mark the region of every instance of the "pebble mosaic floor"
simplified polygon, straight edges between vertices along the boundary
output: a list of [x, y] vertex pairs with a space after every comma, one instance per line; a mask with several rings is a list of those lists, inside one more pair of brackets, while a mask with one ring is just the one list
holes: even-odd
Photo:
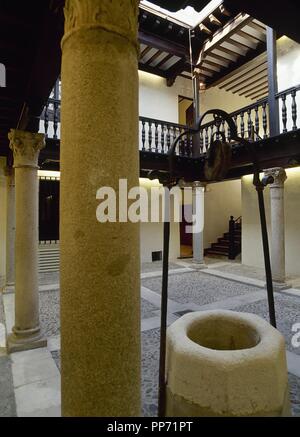
[[[252, 312], [268, 320], [268, 311], [267, 302], [262, 289], [252, 286], [209, 275], [199, 271], [185, 272], [170, 275], [169, 281], [169, 298], [185, 310], [191, 306], [192, 310], [200, 306], [211, 304], [221, 308], [227, 299], [239, 301], [239, 296], [250, 301], [241, 305], [237, 303], [234, 308], [235, 311]], [[159, 349], [159, 312], [158, 299], [154, 303], [147, 300], [147, 296], [143, 295], [141, 302], [141, 314], [142, 320], [153, 319], [157, 318], [157, 325], [143, 331], [141, 336], [142, 342], [142, 388], [143, 416], [157, 416], [158, 377]], [[276, 293], [275, 298], [278, 324], [278, 328], [285, 337], [287, 349], [295, 354], [300, 355], [300, 348], [296, 349], [291, 347], [292, 325], [300, 322], [300, 297], [290, 295], [282, 293]], [[59, 290], [40, 292], [41, 320], [42, 329], [47, 338], [58, 337], [60, 332], [59, 321]], [[161, 262], [143, 264], [142, 273], [158, 272], [154, 277], [142, 279], [142, 286], [159, 296], [161, 292]], [[293, 415], [300, 416], [300, 378], [289, 374], [290, 393]], [[52, 356], [58, 368], [60, 368], [60, 350], [53, 350]], [[183, 268], [182, 264], [171, 263], [170, 269]], [[174, 321], [178, 316], [178, 307], [175, 312], [170, 311]], [[258, 292], [258, 298], [251, 302], [251, 294], [255, 296]], [[14, 415], [13, 406], [10, 414]], [[1, 378], [1, 362], [0, 364], [0, 380]]]

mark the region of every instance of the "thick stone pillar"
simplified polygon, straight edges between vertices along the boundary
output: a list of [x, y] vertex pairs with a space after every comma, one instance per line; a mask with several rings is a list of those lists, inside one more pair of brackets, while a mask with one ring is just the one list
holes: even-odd
[[200, 225], [202, 229], [200, 232], [193, 233], [193, 262], [200, 267], [205, 267], [204, 260], [203, 234], [204, 216], [204, 201], [205, 185], [202, 183], [197, 181], [193, 183], [193, 215], [197, 215], [197, 220]]
[[41, 347], [46, 346], [46, 341], [42, 338], [39, 321], [38, 263], [38, 177], [37, 173], [39, 152], [45, 145], [44, 135], [16, 130], [12, 130], [9, 135], [10, 147], [13, 151], [15, 175], [16, 217], [15, 256], [15, 324], [12, 335], [10, 335], [8, 343], [10, 352]]
[[271, 259], [273, 280], [275, 284], [284, 285], [286, 277], [285, 266], [285, 224], [284, 201], [284, 183], [287, 178], [286, 171], [282, 168], [273, 168], [265, 171], [265, 176], [272, 176], [274, 179], [274, 183], [270, 185], [270, 202], [271, 224]]
[[61, 262], [61, 332], [62, 372], [62, 416], [135, 416], [140, 414], [140, 274], [139, 225], [125, 222], [98, 222], [96, 218], [97, 201], [96, 194], [100, 187], [112, 187], [118, 195], [119, 179], [128, 178], [128, 189], [139, 184], [138, 125], [138, 55], [137, 32], [138, 0], [67, 0], [65, 10], [65, 33], [62, 43], [62, 102], [61, 165], [61, 218], [60, 222]]
[[7, 183], [7, 204], [6, 227], [6, 287], [12, 287], [15, 283], [15, 181], [14, 168], [10, 167], [6, 167], [5, 171]]

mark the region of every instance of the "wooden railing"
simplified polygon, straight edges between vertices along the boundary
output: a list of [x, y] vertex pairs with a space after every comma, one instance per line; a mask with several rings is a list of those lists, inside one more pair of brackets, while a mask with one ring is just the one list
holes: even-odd
[[[187, 126], [151, 118], [145, 117], [139, 117], [139, 149], [144, 152], [148, 152], [160, 154], [165, 154], [178, 136], [182, 133], [187, 130]], [[269, 111], [268, 98], [263, 99], [230, 114], [236, 124], [239, 136], [254, 141], [269, 138], [270, 134], [269, 125]], [[278, 93], [276, 97], [279, 106], [280, 120], [280, 133], [286, 133], [298, 129], [299, 124], [298, 120], [299, 114], [297, 101], [300, 97], [300, 85]], [[60, 100], [56, 98], [50, 98], [47, 103], [43, 111], [41, 118], [41, 131], [45, 132], [47, 138], [60, 139]], [[201, 139], [196, 141], [200, 148], [200, 155], [206, 153], [210, 143], [211, 139], [220, 138], [223, 134], [227, 141], [231, 141], [231, 135], [230, 130], [224, 121], [220, 126], [214, 120], [208, 122], [202, 126], [199, 134]], [[197, 148], [193, 146], [193, 135], [186, 134], [178, 144], [176, 154], [180, 156], [191, 157]]]
[[[139, 117], [140, 139], [140, 150], [146, 152], [151, 152], [163, 154], [167, 152], [178, 136], [185, 132], [187, 130], [187, 126], [144, 117]], [[189, 134], [183, 136], [182, 140], [179, 141], [177, 153], [182, 156], [192, 156], [193, 140]]]

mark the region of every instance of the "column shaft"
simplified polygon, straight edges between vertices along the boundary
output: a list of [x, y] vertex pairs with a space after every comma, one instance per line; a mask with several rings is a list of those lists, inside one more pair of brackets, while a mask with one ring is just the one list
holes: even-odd
[[267, 176], [272, 176], [274, 179], [274, 183], [270, 185], [270, 200], [271, 222], [271, 262], [273, 279], [275, 283], [285, 283], [286, 276], [285, 265], [285, 224], [284, 201], [284, 183], [287, 178], [285, 170], [280, 168], [273, 169], [270, 169], [265, 172]]
[[197, 215], [198, 224], [200, 222], [201, 231], [193, 234], [193, 261], [198, 264], [204, 264], [204, 256], [203, 237], [204, 215], [204, 196], [205, 188], [203, 184], [199, 182], [195, 182], [193, 185], [193, 215]]
[[44, 135], [40, 134], [34, 134], [16, 130], [12, 130], [9, 136], [10, 142], [10, 146], [14, 154], [15, 181], [16, 225], [15, 248], [15, 325], [13, 329], [13, 333], [9, 338], [8, 344], [11, 352], [16, 351], [46, 346], [46, 342], [42, 337], [40, 330], [39, 317], [38, 265], [38, 186], [37, 165], [39, 150], [44, 147]]
[[130, 223], [99, 223], [96, 219], [96, 209], [99, 203], [96, 199], [96, 194], [100, 187], [113, 187], [118, 194], [119, 179], [128, 178], [128, 189], [139, 185], [138, 124], [137, 16], [138, 12], [138, 2], [130, 0], [67, 0], [65, 11], [65, 34], [62, 44], [62, 129], [61, 152], [61, 213], [60, 224], [61, 266], [62, 414], [66, 416], [134, 416], [140, 414], [140, 278], [139, 225]]
[[7, 182], [7, 205], [6, 228], [6, 286], [10, 286], [14, 285], [15, 281], [15, 182], [14, 169], [8, 166], [6, 170]]

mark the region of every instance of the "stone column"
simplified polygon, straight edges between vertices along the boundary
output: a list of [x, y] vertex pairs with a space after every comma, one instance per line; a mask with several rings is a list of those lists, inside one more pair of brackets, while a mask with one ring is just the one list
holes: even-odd
[[203, 234], [204, 218], [204, 201], [205, 185], [202, 183], [197, 181], [193, 183], [193, 215], [197, 215], [197, 219], [201, 225], [202, 231], [193, 234], [193, 262], [199, 266], [197, 267], [205, 267], [204, 260]]
[[5, 172], [7, 183], [7, 204], [6, 227], [6, 287], [12, 287], [15, 283], [15, 180], [14, 169], [11, 167], [6, 167]]
[[274, 183], [270, 185], [270, 200], [271, 222], [271, 259], [273, 280], [275, 284], [284, 285], [286, 277], [285, 266], [285, 225], [284, 202], [284, 183], [287, 178], [286, 171], [282, 168], [273, 168], [265, 171], [265, 176], [272, 176], [274, 179]]
[[42, 338], [39, 321], [38, 263], [38, 177], [37, 173], [39, 152], [45, 145], [44, 135], [16, 130], [11, 130], [9, 135], [10, 147], [13, 151], [15, 172], [16, 218], [15, 257], [15, 325], [8, 341], [9, 348], [11, 352], [42, 347], [46, 345], [46, 341]]
[[118, 196], [119, 179], [127, 178], [129, 188], [139, 185], [138, 122], [138, 55], [137, 32], [138, 0], [67, 0], [65, 10], [65, 32], [62, 47], [61, 194], [60, 242], [61, 246], [61, 294], [62, 416], [136, 416], [140, 414], [140, 274], [139, 225], [122, 221], [101, 223], [97, 221], [96, 210], [100, 202], [96, 200], [96, 193], [102, 187], [112, 187]]

